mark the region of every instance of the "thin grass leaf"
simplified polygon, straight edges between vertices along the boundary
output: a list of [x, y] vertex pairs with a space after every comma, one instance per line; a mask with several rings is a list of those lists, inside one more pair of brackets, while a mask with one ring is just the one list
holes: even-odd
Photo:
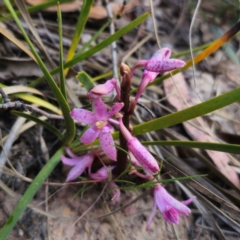
[[79, 73], [76, 77], [79, 81], [85, 88], [88, 92], [92, 89], [95, 85], [92, 80], [91, 77], [85, 72], [83, 71]]
[[9, 0], [4, 0], [4, 2], [7, 7], [9, 11], [12, 15], [18, 27], [22, 33], [30, 48], [40, 67], [43, 72], [46, 79], [50, 87], [53, 92], [55, 97], [58, 102], [58, 103], [61, 108], [63, 113], [66, 126], [66, 132], [65, 136], [63, 140], [63, 144], [69, 145], [72, 141], [74, 139], [75, 133], [75, 125], [73, 120], [70, 116], [69, 111], [70, 113], [70, 109], [68, 104], [59, 89], [51, 75], [35, 49], [32, 43], [21, 24], [21, 23], [14, 10]]
[[11, 113], [16, 116], [25, 118], [31, 121], [35, 122], [40, 125], [42, 126], [51, 132], [55, 135], [61, 140], [63, 139], [63, 135], [57, 128], [50, 124], [32, 115], [17, 111], [13, 110], [12, 109]]
[[[67, 62], [73, 59], [74, 55], [76, 50], [84, 28], [87, 21], [90, 10], [94, 1], [95, 0], [84, 0], [80, 14], [78, 20], [75, 30], [71, 45], [67, 55], [66, 62]], [[68, 72], [69, 68], [66, 68], [64, 72], [64, 76], [66, 76]]]
[[53, 112], [59, 115], [62, 115], [62, 111], [54, 105], [42, 99], [32, 95], [21, 93], [16, 93], [18, 94], [13, 94], [14, 97], [19, 98], [21, 99], [32, 103], [45, 108], [52, 111]]
[[[0, 88], [1, 86], [4, 90], [5, 94], [10, 95], [16, 93], [23, 93], [24, 91], [24, 93], [28, 92], [26, 93], [36, 94], [42, 96], [44, 96], [41, 92], [34, 88], [30, 88], [25, 86], [20, 85], [16, 85], [8, 87], [8, 86], [1, 84], [0, 83]], [[1, 99], [1, 95], [0, 97]]]
[[[150, 15], [150, 14], [151, 13], [147, 12], [137, 18], [119, 30], [114, 34], [110, 36], [104, 40], [100, 43], [93, 47], [87, 51], [86, 52], [75, 55], [73, 59], [69, 61], [64, 64], [64, 69], [70, 67], [87, 58], [100, 51], [111, 44], [113, 42], [117, 40], [125, 34], [133, 29], [146, 20]], [[41, 77], [29, 84], [29, 86], [33, 87], [34, 86], [38, 84], [46, 78], [43, 76]], [[59, 71], [59, 67], [50, 72], [52, 75], [58, 73]]]
[[24, 194], [15, 207], [7, 221], [4, 225], [0, 231], [0, 239], [3, 240], [7, 239], [10, 233], [25, 210], [32, 199], [49, 175], [60, 161], [61, 160], [60, 158], [62, 154], [63, 156], [63, 150], [59, 149], [51, 158], [42, 169], [34, 179]]
[[111, 20], [108, 20], [93, 36], [88, 42], [84, 44], [78, 53], [79, 54], [84, 52], [92, 43], [93, 42], [97, 39], [104, 30], [108, 27], [111, 22]]
[[34, 56], [30, 50], [19, 40], [10, 32], [6, 29], [1, 26], [0, 27], [0, 33], [7, 38], [18, 47], [24, 52], [37, 63], [37, 62]]
[[151, 145], [170, 146], [175, 146], [191, 148], [195, 148], [207, 150], [211, 150], [223, 152], [238, 154], [240, 154], [240, 145], [234, 144], [226, 144], [216, 143], [204, 142], [190, 141], [172, 140], [168, 140], [166, 141], [148, 141], [140, 142], [144, 145]]
[[152, 120], [146, 123], [141, 124], [134, 127], [134, 132], [133, 130], [134, 135], [137, 135], [142, 134], [148, 132], [157, 130], [172, 126], [177, 124], [197, 117], [202, 116], [206, 114], [229, 105], [240, 100], [240, 88], [236, 89], [220, 95], [204, 102], [174, 113]]
[[62, 17], [60, 5], [58, 2], [58, 9], [57, 13], [58, 17], [58, 23], [59, 41], [59, 68], [60, 74], [60, 88], [61, 92], [65, 99], [67, 99], [66, 94], [65, 84], [64, 69], [63, 64], [64, 66], [63, 57], [63, 49], [62, 32]]

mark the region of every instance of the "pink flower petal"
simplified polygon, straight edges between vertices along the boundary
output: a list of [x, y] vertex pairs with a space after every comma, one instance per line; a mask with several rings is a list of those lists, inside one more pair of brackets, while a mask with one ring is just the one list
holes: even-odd
[[175, 69], [184, 67], [185, 66], [185, 62], [177, 59], [165, 59], [158, 61], [159, 60], [155, 60], [149, 59], [151, 60], [146, 61], [145, 66], [144, 66], [146, 70], [154, 72], [162, 73], [160, 72], [170, 71]]
[[93, 100], [95, 114], [96, 114], [97, 121], [106, 121], [108, 117], [107, 108], [107, 107], [104, 102], [103, 102], [101, 98], [97, 98]]
[[80, 176], [87, 167], [91, 167], [93, 160], [94, 159], [92, 155], [90, 154], [86, 154], [88, 155], [82, 156], [84, 157], [83, 160], [73, 167], [68, 174], [66, 181], [67, 182], [71, 181], [75, 179]]
[[117, 79], [113, 78], [107, 81], [103, 84], [99, 84], [99, 85], [91, 89], [89, 93], [88, 94], [89, 97], [93, 99], [99, 97], [103, 95], [106, 95], [113, 91], [116, 85], [116, 80]]
[[101, 131], [99, 135], [100, 144], [105, 154], [111, 159], [116, 161], [116, 147], [114, 145], [114, 141], [111, 134], [111, 130], [113, 130], [113, 127], [110, 125], [108, 124], [107, 123]]
[[173, 208], [172, 208], [167, 211], [163, 212], [163, 215], [166, 221], [174, 224], [178, 224], [179, 222], [179, 215], [177, 211]]
[[136, 103], [145, 89], [146, 89], [147, 85], [155, 79], [159, 73], [157, 72], [153, 72], [145, 70], [144, 71], [142, 76], [142, 80], [138, 89], [137, 93], [135, 97], [135, 101]]
[[152, 57], [151, 59], [155, 60], [159, 60], [166, 59], [170, 58], [171, 54], [171, 50], [168, 48], [162, 48], [156, 52]]
[[108, 112], [108, 118], [110, 118], [115, 115], [115, 114], [121, 110], [124, 105], [123, 103], [117, 103], [113, 105]]
[[92, 125], [86, 130], [80, 139], [81, 142], [85, 144], [89, 144], [93, 142], [99, 135], [100, 131], [100, 129], [96, 127], [95, 123], [94, 125]]
[[115, 166], [111, 166], [105, 167], [105, 166], [101, 168], [95, 173], [90, 173], [89, 175], [92, 179], [96, 180], [100, 180], [105, 181], [103, 180], [108, 180], [109, 176], [110, 173]]
[[148, 219], [146, 226], [146, 230], [148, 231], [150, 227], [150, 225], [156, 212], [157, 205], [156, 205], [155, 201], [154, 201], [151, 213]]
[[69, 166], [74, 166], [79, 163], [80, 160], [81, 162], [81, 157], [71, 159], [64, 156], [61, 156], [62, 163]]
[[153, 175], [159, 172], [160, 171], [159, 166], [156, 160], [155, 159], [143, 145], [139, 142], [137, 138], [132, 138], [131, 140], [127, 142], [128, 148], [129, 150], [137, 160], [146, 172], [152, 175]]
[[[186, 206], [185, 205], [174, 198], [159, 184], [155, 186], [154, 191], [154, 201], [157, 205], [159, 209], [162, 213], [167, 222], [178, 224], [179, 220], [179, 214], [182, 214], [188, 216], [191, 212], [191, 210]], [[187, 199], [186, 203], [190, 203], [192, 201], [188, 200]], [[190, 199], [192, 200], [195, 198], [193, 197]]]
[[77, 158], [80, 157], [72, 153], [70, 149], [67, 147], [66, 146], [65, 150], [68, 155], [72, 158]]
[[96, 115], [94, 113], [87, 110], [83, 109], [74, 108], [71, 112], [70, 114], [72, 118], [76, 120], [81, 123], [86, 124], [92, 124], [96, 122]]

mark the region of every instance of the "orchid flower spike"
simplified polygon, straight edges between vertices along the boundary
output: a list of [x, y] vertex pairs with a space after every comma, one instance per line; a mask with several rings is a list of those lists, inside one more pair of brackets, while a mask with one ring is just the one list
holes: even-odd
[[191, 211], [186, 205], [190, 204], [196, 197], [194, 196], [187, 200], [182, 202], [180, 202], [174, 198], [166, 191], [164, 187], [159, 184], [157, 184], [154, 189], [154, 202], [151, 214], [147, 222], [146, 230], [150, 229], [149, 228], [156, 211], [157, 206], [162, 213], [166, 221], [170, 223], [177, 224], [179, 223], [179, 214], [185, 215], [188, 216], [191, 212]]
[[104, 84], [100, 84], [91, 89], [87, 94], [90, 99], [94, 99], [100, 97], [104, 95], [106, 95], [113, 91], [115, 88], [117, 95], [118, 99], [120, 99], [120, 90], [116, 79], [115, 78], [111, 78], [113, 79], [107, 80]]
[[131, 134], [124, 125], [122, 121], [122, 118], [119, 119], [119, 124], [120, 130], [127, 142], [128, 149], [136, 159], [144, 170], [148, 173], [148, 174], [153, 175], [159, 172], [160, 171], [159, 166], [157, 162], [147, 149], [140, 143], [138, 139], [132, 136]]
[[182, 61], [177, 59], [169, 59], [171, 54], [171, 50], [168, 48], [162, 48], [155, 53], [151, 59], [147, 60], [141, 60], [137, 61], [132, 69], [131, 74], [133, 75], [134, 72], [136, 68], [140, 67], [144, 67], [145, 69], [142, 76], [142, 80], [138, 89], [138, 91], [136, 95], [135, 100], [137, 102], [140, 96], [147, 86], [150, 83], [156, 78], [158, 74], [164, 72], [173, 70], [185, 66], [185, 62]]
[[66, 148], [66, 150], [67, 154], [72, 158], [68, 158], [64, 156], [61, 156], [61, 161], [62, 159], [63, 164], [70, 166], [74, 166], [73, 167], [68, 174], [66, 181], [67, 182], [74, 180], [80, 176], [84, 171], [87, 167], [89, 172], [92, 165], [94, 159], [94, 155], [91, 153], [81, 156], [77, 156], [72, 153], [69, 148]]
[[111, 107], [109, 111], [107, 111], [107, 107], [101, 99], [102, 98], [95, 98], [93, 101], [94, 109], [94, 113], [84, 109], [78, 109], [76, 108], [72, 110], [70, 114], [72, 118], [84, 124], [89, 124], [90, 126], [84, 133], [80, 139], [81, 142], [85, 144], [89, 144], [93, 142], [97, 138], [99, 137], [101, 147], [107, 156], [111, 159], [116, 161], [116, 149], [114, 145], [114, 142], [112, 137], [111, 132], [114, 128], [107, 122], [112, 119], [110, 118], [122, 109], [124, 103], [117, 103]]

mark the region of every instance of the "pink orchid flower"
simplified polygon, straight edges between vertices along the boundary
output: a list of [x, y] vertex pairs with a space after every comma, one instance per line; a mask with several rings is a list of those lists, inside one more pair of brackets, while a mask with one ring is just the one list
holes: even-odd
[[90, 90], [87, 95], [90, 99], [94, 99], [100, 97], [104, 95], [106, 95], [113, 91], [115, 88], [117, 95], [118, 99], [120, 99], [120, 90], [118, 86], [117, 81], [115, 78], [111, 78], [113, 79], [107, 80], [104, 84], [100, 84]]
[[81, 156], [77, 156], [72, 153], [69, 148], [66, 148], [66, 150], [67, 154], [72, 158], [68, 158], [64, 156], [61, 156], [61, 161], [62, 159], [63, 164], [70, 166], [74, 166], [73, 167], [68, 174], [66, 181], [67, 182], [74, 180], [80, 176], [84, 171], [87, 167], [89, 172], [92, 165], [94, 159], [94, 155], [91, 153]]
[[153, 175], [159, 172], [160, 171], [159, 166], [156, 160], [155, 159], [145, 147], [140, 143], [138, 139], [132, 136], [131, 134], [124, 125], [122, 121], [122, 118], [119, 119], [119, 124], [120, 130], [127, 142], [128, 149], [131, 154], [132, 152], [132, 154], [141, 166], [148, 174]]
[[144, 67], [145, 69], [142, 76], [142, 80], [138, 89], [138, 91], [135, 98], [135, 102], [137, 102], [140, 96], [147, 86], [150, 83], [156, 78], [159, 73], [163, 73], [164, 72], [173, 70], [185, 66], [185, 62], [182, 61], [178, 59], [169, 59], [171, 54], [171, 50], [168, 48], [162, 48], [155, 53], [151, 59], [147, 60], [141, 60], [137, 61], [132, 69], [131, 74], [133, 75], [134, 72], [136, 68], [140, 67]]
[[177, 224], [179, 223], [179, 214], [185, 215], [188, 216], [191, 212], [191, 211], [186, 205], [190, 204], [196, 197], [194, 196], [187, 200], [182, 202], [180, 202], [174, 198], [166, 191], [164, 187], [159, 184], [157, 184], [154, 189], [154, 202], [151, 214], [147, 222], [147, 226], [146, 229], [148, 230], [149, 228], [156, 211], [156, 209], [157, 205], [159, 209], [162, 213], [166, 221], [170, 223]]
[[76, 108], [72, 110], [70, 114], [72, 118], [84, 124], [89, 124], [90, 126], [85, 132], [80, 139], [81, 142], [85, 144], [89, 144], [93, 142], [97, 138], [99, 137], [101, 147], [107, 156], [111, 159], [116, 161], [116, 149], [114, 145], [114, 142], [112, 137], [111, 132], [113, 128], [107, 121], [115, 121], [111, 117], [121, 110], [124, 104], [122, 103], [117, 103], [111, 107], [109, 111], [107, 111], [107, 107], [101, 99], [102, 98], [95, 98], [93, 101], [94, 108], [94, 112], [89, 111], [84, 109], [78, 109]]
[[[89, 175], [92, 179], [96, 180], [105, 181], [109, 179], [109, 176], [111, 172], [115, 167], [116, 166], [111, 166], [105, 167], [105, 166], [101, 168], [95, 173], [89, 173]], [[112, 181], [111, 181], [107, 184], [111, 187], [112, 199], [112, 203], [115, 204], [118, 200], [119, 202], [121, 194], [120, 190], [116, 184]]]

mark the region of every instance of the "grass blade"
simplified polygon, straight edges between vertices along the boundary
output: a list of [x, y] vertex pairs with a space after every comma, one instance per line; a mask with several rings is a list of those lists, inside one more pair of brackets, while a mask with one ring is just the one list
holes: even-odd
[[36, 193], [42, 185], [49, 175], [60, 161], [60, 157], [63, 153], [63, 152], [62, 148], [55, 153], [42, 169], [32, 182], [14, 209], [7, 221], [4, 225], [2, 229], [0, 231], [0, 239], [3, 240], [7, 239], [8, 236], [26, 208]]
[[[88, 18], [88, 16], [90, 12], [90, 10], [94, 1], [95, 0], [84, 0], [80, 14], [78, 20], [76, 27], [71, 45], [67, 55], [66, 62], [71, 61], [74, 56], [76, 50], [83, 31]], [[66, 76], [68, 72], [69, 68], [66, 68], [64, 72], [64, 76]]]
[[[68, 68], [85, 59], [100, 51], [111, 44], [113, 42], [117, 40], [125, 34], [130, 31], [136, 27], [144, 21], [151, 15], [149, 14], [151, 13], [147, 12], [137, 18], [119, 30], [114, 34], [110, 36], [104, 40], [100, 43], [93, 47], [87, 51], [83, 53], [77, 54], [73, 59], [69, 61], [64, 64], [64, 68]], [[44, 76], [43, 76], [29, 84], [29, 86], [33, 87], [34, 86], [37, 84], [38, 84], [45, 79]], [[59, 72], [59, 68], [56, 68], [49, 73], [54, 74], [55, 74]]]
[[141, 143], [144, 145], [151, 145], [170, 146], [175, 146], [191, 148], [195, 148], [207, 150], [211, 150], [223, 152], [238, 154], [240, 154], [240, 145], [234, 144], [230, 144], [214, 143], [206, 142], [190, 141], [172, 140], [168, 140], [166, 141], [146, 141]]
[[12, 114], [16, 116], [25, 118], [31, 121], [33, 121], [37, 123], [45, 128], [54, 134], [61, 140], [63, 139], [63, 135], [57, 128], [50, 124], [32, 115], [17, 111], [13, 111], [15, 110], [11, 111]]
[[57, 13], [58, 17], [58, 22], [59, 40], [59, 59], [60, 77], [60, 88], [61, 92], [65, 99], [67, 99], [66, 97], [65, 80], [64, 73], [64, 69], [63, 64], [64, 66], [63, 57], [63, 49], [62, 32], [62, 17], [60, 5], [58, 3], [58, 9]]
[[8, 0], [4, 0], [4, 2], [7, 7], [9, 11], [12, 15], [17, 25], [22, 33], [30, 48], [40, 67], [43, 72], [48, 84], [53, 92], [56, 99], [57, 99], [58, 103], [62, 110], [64, 116], [66, 127], [66, 132], [65, 136], [63, 140], [63, 144], [69, 145], [72, 141], [74, 139], [75, 133], [75, 125], [73, 120], [70, 116], [69, 111], [70, 113], [70, 109], [69, 106], [64, 97], [60, 91], [53, 78], [38, 54], [29, 38], [21, 24], [20, 21], [15, 12], [10, 1]]

